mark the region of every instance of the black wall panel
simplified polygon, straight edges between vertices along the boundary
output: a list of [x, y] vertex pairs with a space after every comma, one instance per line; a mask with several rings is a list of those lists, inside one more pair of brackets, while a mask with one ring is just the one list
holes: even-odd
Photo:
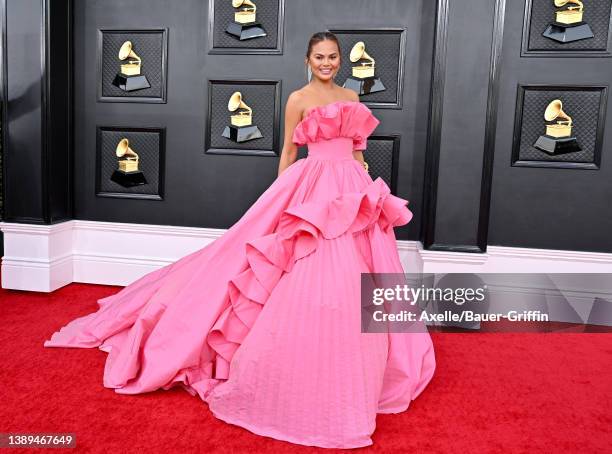
[[500, 93], [492, 194], [489, 230], [489, 244], [493, 245], [607, 252], [612, 252], [612, 209], [610, 203], [612, 199], [612, 184], [611, 145], [612, 119], [609, 102], [606, 111], [602, 148], [601, 164], [598, 169], [586, 168], [549, 168], [511, 167], [512, 156], [514, 109], [519, 85], [543, 84], [548, 85], [609, 85], [612, 80], [612, 59], [599, 57], [581, 58], [555, 57], [537, 58], [520, 56], [524, 0], [508, 0], [501, 66]]
[[[208, 0], [183, 0], [170, 3], [165, 0], [82, 0], [74, 3], [75, 103], [75, 218], [92, 220], [227, 228], [239, 219], [276, 177], [279, 158], [272, 156], [219, 155], [204, 153], [208, 97], [207, 79], [277, 79], [282, 81], [281, 100], [280, 137], [283, 137], [284, 107], [288, 94], [307, 83], [303, 60], [308, 39], [312, 33], [341, 24], [351, 28], [402, 27], [406, 29], [406, 53], [404, 67], [403, 109], [372, 109], [382, 123], [376, 132], [384, 135], [400, 134], [402, 139], [397, 164], [397, 194], [410, 200], [417, 221], [421, 204], [435, 10], [435, 3], [424, 1], [387, 0], [383, 9], [380, 3], [362, 0], [351, 2], [350, 7], [323, 0], [285, 2], [285, 33], [282, 55], [226, 55], [207, 52]], [[149, 104], [96, 102], [96, 42], [98, 30], [103, 28], [132, 29], [168, 27], [168, 91], [166, 104]], [[120, 199], [96, 197], [95, 190], [96, 125], [166, 128], [165, 188], [163, 201]], [[419, 239], [421, 225], [416, 221], [397, 231], [400, 238]]]
[[503, 0], [467, 0], [460, 2], [438, 0], [432, 98], [431, 103], [432, 111], [429, 134], [425, 200], [424, 230], [423, 241], [426, 248], [470, 252], [483, 252], [486, 248], [486, 229], [482, 229], [488, 220], [488, 204], [485, 196], [490, 185], [490, 174], [486, 169], [486, 162], [493, 150], [486, 130], [493, 121], [495, 112], [490, 103], [494, 98], [496, 47], [493, 37], [502, 27], [502, 23], [496, 19], [499, 11], [503, 11]]
[[[288, 94], [307, 83], [303, 59], [307, 40], [314, 31], [405, 28], [405, 59], [401, 69], [403, 88], [398, 104], [373, 103], [371, 108], [382, 123], [373, 134], [373, 168], [391, 182], [394, 193], [409, 200], [415, 221], [397, 230], [398, 239], [423, 240], [426, 248], [476, 252], [485, 252], [487, 244], [508, 246], [612, 252], [612, 209], [612, 171], [607, 161], [610, 152], [611, 104], [599, 103], [596, 145], [591, 141], [593, 162], [571, 167], [538, 167], [513, 164], [517, 94], [520, 86], [601, 87], [606, 95], [612, 72], [612, 59], [601, 53], [556, 52], [552, 53], [521, 52], [529, 27], [522, 29], [532, 2], [525, 0], [467, 0], [460, 5], [447, 0], [386, 1], [383, 9], [379, 2], [353, 1], [350, 9], [329, 1], [284, 2], [283, 42], [274, 44], [274, 54], [223, 54], [223, 48], [211, 49], [208, 40], [209, 1], [183, 0], [170, 4], [164, 0], [84, 0], [73, 3], [59, 0], [6, 0], [5, 185], [5, 220], [48, 223], [70, 218], [110, 221], [226, 228], [236, 222], [277, 176], [278, 158], [274, 155], [205, 154], [209, 80], [280, 80], [280, 104], [284, 107]], [[97, 41], [100, 29], [168, 29], [167, 103], [98, 102]], [[165, 128], [165, 150], [162, 200], [101, 197], [96, 195], [96, 127]], [[580, 106], [590, 115], [576, 115], [582, 124], [596, 115], [585, 105]], [[279, 116], [276, 132], [283, 138], [283, 115]], [[592, 131], [595, 126], [580, 124], [575, 131]], [[528, 118], [539, 117], [527, 105]]]
[[[6, 5], [7, 41], [6, 45], [7, 105], [5, 123], [6, 146], [5, 155], [5, 219], [29, 222], [44, 222], [43, 211], [43, 172], [41, 154], [42, 139], [41, 98], [42, 89], [41, 68], [41, 33], [42, 11], [40, 0], [7, 0]], [[27, 181], [27, 186], [22, 185]]]
[[[605, 86], [588, 87], [578, 85], [574, 86], [522, 85], [518, 89], [515, 117], [513, 155], [512, 165], [555, 167], [581, 167], [597, 169], [600, 165], [601, 151], [601, 140], [603, 136], [607, 106], [607, 91]], [[539, 137], [545, 134], [545, 122], [544, 113], [549, 103], [556, 99], [562, 100], [562, 111], [572, 119], [572, 136], [575, 137], [580, 150], [569, 153], [557, 154], [549, 154], [533, 146]]]
[[71, 83], [71, 44], [72, 24], [70, 0], [6, 0], [4, 4], [6, 17], [5, 44], [5, 82], [4, 139], [6, 147], [4, 156], [5, 190], [4, 220], [28, 223], [53, 223], [72, 218], [72, 180], [71, 176], [72, 156], [71, 118], [72, 108]]
[[46, 0], [42, 3], [46, 10], [45, 17], [46, 27], [45, 51], [46, 82], [43, 92], [43, 107], [45, 111], [43, 118], [43, 161], [46, 168], [46, 187], [44, 196], [48, 207], [46, 215], [49, 222], [57, 222], [72, 218], [72, 137], [71, 133], [72, 113], [72, 48], [71, 44], [72, 34], [72, 0]]
[[[96, 193], [101, 196], [159, 200], [163, 199], [164, 186], [163, 186], [165, 154], [165, 130], [161, 128], [131, 128], [102, 126], [97, 128], [97, 176]], [[127, 139], [131, 150], [138, 155], [138, 171], [142, 172], [143, 178], [146, 183], [141, 185], [134, 185], [126, 184], [121, 179], [117, 182], [113, 181], [112, 176], [118, 168], [118, 159], [116, 155], [117, 146], [122, 139]]]

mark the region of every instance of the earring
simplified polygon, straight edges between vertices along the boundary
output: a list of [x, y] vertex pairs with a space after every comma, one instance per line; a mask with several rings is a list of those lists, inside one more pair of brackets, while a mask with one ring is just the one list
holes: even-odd
[[312, 72], [310, 64], [308, 64], [307, 67], [307, 78], [310, 83], [312, 76]]

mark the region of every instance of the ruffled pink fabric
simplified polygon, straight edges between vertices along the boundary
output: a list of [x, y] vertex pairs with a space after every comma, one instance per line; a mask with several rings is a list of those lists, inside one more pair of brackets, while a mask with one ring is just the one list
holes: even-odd
[[377, 222], [382, 231], [388, 232], [390, 228], [407, 224], [414, 216], [407, 206], [408, 201], [390, 194], [389, 188], [379, 176], [361, 192], [346, 193], [325, 203], [315, 201], [299, 204], [286, 209], [281, 215], [275, 232], [246, 242], [247, 269], [229, 281], [230, 304], [220, 316], [208, 335], [207, 342], [217, 354], [215, 361], [215, 379], [228, 379], [232, 357], [254, 324], [267, 299], [284, 272], [290, 272], [295, 262], [313, 252], [318, 242], [317, 237], [321, 236], [326, 239], [333, 239], [347, 232], [356, 233], [370, 228]]
[[338, 137], [344, 137], [353, 139], [353, 150], [365, 150], [367, 146], [367, 138], [374, 130], [380, 122], [366, 105], [356, 101], [337, 101], [310, 109], [304, 119], [295, 127], [291, 141], [298, 146]]

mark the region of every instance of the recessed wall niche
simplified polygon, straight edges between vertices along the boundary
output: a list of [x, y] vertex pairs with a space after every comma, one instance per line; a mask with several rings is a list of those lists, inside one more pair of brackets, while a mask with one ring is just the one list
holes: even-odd
[[[578, 4], [570, 1], [559, 7], [555, 6], [554, 0], [525, 0], [525, 6], [521, 52], [522, 57], [608, 57], [612, 55], [611, 11], [612, 0], [582, 1], [582, 7]], [[558, 19], [569, 23], [558, 23]], [[580, 17], [571, 18], [575, 14]]]
[[[329, 26], [327, 30], [336, 34], [340, 43], [342, 62], [340, 69], [335, 78], [337, 84], [353, 89], [360, 95], [360, 101], [371, 107], [402, 109], [402, 100], [405, 53], [405, 28], [350, 28], [342, 26]], [[360, 58], [355, 61], [351, 61], [351, 57]]]
[[96, 196], [109, 197], [162, 200], [164, 195], [165, 137], [165, 128], [137, 128], [114, 126], [97, 126], [96, 153]]
[[240, 2], [239, 7], [234, 7], [231, 0], [209, 0], [208, 23], [208, 37], [207, 42], [209, 54], [282, 54], [284, 37], [284, 6], [285, 0], [252, 0]]
[[[607, 99], [607, 86], [595, 86], [525, 85], [518, 86], [513, 139], [512, 166], [588, 169], [599, 169], [601, 157]], [[565, 145], [578, 151], [566, 152]], [[555, 128], [560, 126], [562, 130], [558, 133]]]
[[280, 97], [281, 81], [253, 79], [245, 80], [232, 79], [208, 80], [207, 110], [205, 132], [205, 153], [212, 154], [228, 154], [270, 156], [277, 156], [279, 149]]
[[97, 86], [98, 101], [103, 102], [165, 103], [167, 88], [167, 66], [168, 28], [157, 28], [155, 29], [99, 29], [98, 34], [97, 53], [98, 57]]
[[381, 177], [389, 187], [392, 194], [397, 195], [397, 178], [399, 161], [400, 139], [400, 135], [396, 134], [373, 134], [367, 138], [367, 148], [363, 153], [364, 159], [368, 164], [368, 170], [371, 177], [374, 181], [377, 177]]

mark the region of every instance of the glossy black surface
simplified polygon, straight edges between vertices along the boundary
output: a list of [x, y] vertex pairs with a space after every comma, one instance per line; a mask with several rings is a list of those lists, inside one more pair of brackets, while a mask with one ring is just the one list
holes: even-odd
[[71, 150], [71, 139], [70, 128], [72, 100], [70, 90], [71, 80], [70, 55], [70, 2], [59, 0], [6, 0], [6, 91], [7, 107], [5, 113], [5, 195], [4, 218], [8, 221], [39, 223], [51, 223], [72, 218]]
[[[87, 0], [75, 2], [75, 138], [75, 214], [78, 219], [226, 228], [238, 220], [277, 177], [279, 157], [204, 153], [208, 79], [282, 79], [280, 125], [281, 139], [284, 132], [284, 106], [289, 93], [307, 83], [304, 63], [307, 41], [312, 33], [339, 23], [365, 27], [406, 26], [407, 39], [403, 109], [373, 109], [382, 124], [377, 132], [402, 134], [398, 174], [398, 194], [411, 200], [411, 208], [419, 220], [422, 192], [435, 5], [427, 1], [387, 0], [384, 10], [374, 2], [361, 4], [359, 9], [352, 10], [324, 0], [286, 2], [283, 55], [237, 55], [209, 54], [207, 41], [208, 1], [184, 0], [169, 5], [166, 0]], [[96, 80], [95, 53], [98, 28], [135, 29], [135, 16], [139, 27], [168, 27], [168, 95], [166, 104], [151, 104], [96, 102]], [[104, 198], [95, 196], [95, 126], [166, 126], [167, 140], [164, 201]], [[418, 239], [420, 225], [417, 221], [397, 231], [399, 237]]]

